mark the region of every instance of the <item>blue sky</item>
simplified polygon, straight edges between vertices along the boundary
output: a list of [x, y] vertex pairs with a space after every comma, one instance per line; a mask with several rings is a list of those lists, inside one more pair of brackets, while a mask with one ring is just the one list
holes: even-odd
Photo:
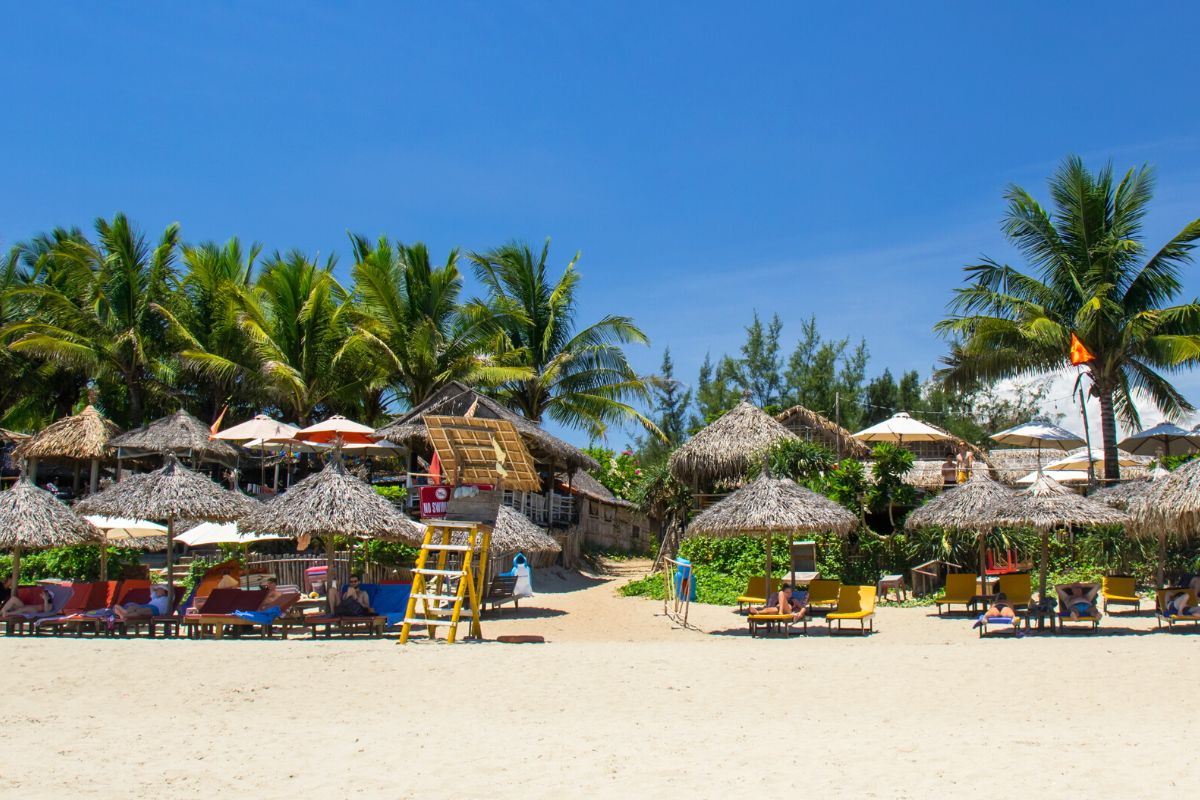
[[[239, 236], [277, 248], [346, 255], [346, 230], [427, 242], [434, 251], [482, 249], [509, 239], [553, 240], [552, 259], [561, 266], [579, 249], [585, 277], [581, 321], [609, 313], [630, 313], [652, 337], [653, 347], [632, 354], [639, 369], [653, 370], [670, 344], [682, 379], [692, 381], [705, 352], [733, 352], [753, 311], [781, 314], [788, 349], [803, 319], [815, 313], [826, 336], [866, 337], [872, 354], [869, 371], [918, 369], [925, 376], [944, 349], [931, 330], [966, 265], [981, 254], [1009, 257], [999, 231], [1004, 186], [1013, 181], [1044, 197], [1044, 181], [1064, 155], [1077, 152], [1094, 164], [1156, 164], [1160, 189], [1146, 231], [1153, 244], [1200, 215], [1200, 113], [1191, 90], [1200, 62], [1193, 36], [1200, 11], [1186, 3], [829, 4], [772, 4], [641, 3], [217, 4], [7, 4], [1, 176], [0, 246], [56, 225], [86, 225], [122, 209], [151, 232], [178, 220], [190, 242]], [[1190, 373], [1178, 382], [1193, 401], [1200, 401], [1200, 380]], [[1193, 267], [1186, 294], [1200, 293]]]

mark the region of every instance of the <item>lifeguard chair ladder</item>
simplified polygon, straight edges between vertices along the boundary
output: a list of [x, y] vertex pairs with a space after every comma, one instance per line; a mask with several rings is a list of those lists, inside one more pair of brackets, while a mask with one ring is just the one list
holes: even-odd
[[[482, 578], [486, 567], [490, 543], [491, 527], [481, 523], [437, 520], [428, 522], [415, 567], [413, 583], [404, 618], [399, 643], [407, 643], [413, 626], [425, 626], [430, 641], [436, 640], [438, 627], [446, 627], [446, 643], [456, 642], [458, 626], [465, 612], [470, 621], [469, 637], [482, 638], [480, 615], [482, 607]], [[466, 544], [454, 542], [455, 533], [465, 533]]]

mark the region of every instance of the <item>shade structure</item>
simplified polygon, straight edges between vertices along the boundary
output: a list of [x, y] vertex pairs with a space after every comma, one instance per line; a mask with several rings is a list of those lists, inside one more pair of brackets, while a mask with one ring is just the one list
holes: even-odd
[[257, 504], [239, 493], [226, 490], [205, 476], [182, 466], [173, 454], [167, 453], [163, 467], [155, 471], [131, 476], [79, 502], [76, 507], [84, 513], [129, 517], [142, 517], [167, 520], [167, 563], [168, 585], [173, 587], [174, 568], [173, 555], [174, 524], [179, 520], [233, 521], [254, 509]]
[[176, 540], [190, 547], [197, 547], [206, 545], [221, 544], [247, 545], [255, 542], [271, 540], [280, 540], [285, 538], [275, 534], [242, 533], [237, 523], [233, 522], [218, 523], [214, 522], [202, 522], [178, 534]]
[[1188, 430], [1167, 422], [1165, 422], [1145, 430], [1132, 434], [1118, 443], [1118, 448], [1132, 454], [1150, 456], [1186, 455], [1200, 451], [1200, 432]]
[[229, 441], [237, 441], [290, 439], [300, 430], [299, 428], [273, 419], [266, 415], [260, 414], [247, 421], [211, 435], [211, 438]]
[[363, 443], [350, 443], [343, 446], [343, 451], [348, 454], [364, 456], [392, 456], [400, 453], [407, 449], [403, 445], [384, 439], [380, 439], [373, 442]]
[[94, 406], [89, 404], [79, 414], [62, 418], [20, 443], [12, 453], [14, 460], [63, 459], [90, 464], [89, 492], [95, 492], [98, 488], [100, 462], [111, 455], [110, 441], [120, 434], [120, 428], [100, 413]]
[[1036, 447], [1038, 451], [1037, 460], [1038, 469], [1041, 469], [1041, 449], [1060, 451], [1067, 451], [1086, 445], [1085, 439], [1070, 431], [1044, 420], [1033, 420], [1015, 426], [988, 437], [998, 443], [1015, 447]]
[[[322, 471], [306, 477], [269, 502], [262, 505], [239, 521], [240, 530], [252, 533], [273, 533], [293, 539], [321, 536], [325, 541], [330, 572], [330, 586], [335, 585], [334, 572], [335, 535], [364, 538], [383, 538], [418, 544], [423, 540], [424, 528], [406, 516], [363, 481], [347, 473], [340, 457], [335, 455]], [[335, 592], [328, 592], [331, 612], [336, 601]]]
[[898, 412], [888, 419], [853, 434], [854, 438], [866, 442], [888, 442], [900, 444], [917, 442], [946, 441], [954, 440], [953, 436], [944, 431], [913, 418], [906, 412]]
[[[524, 515], [510, 507], [501, 505], [490, 537], [490, 549], [492, 553], [523, 552], [527, 554], [549, 552], [561, 552], [561, 545], [543, 529], [537, 526]], [[466, 544], [469, 537], [465, 532], [453, 532], [451, 538], [452, 542], [459, 545]], [[480, 549], [480, 544], [476, 543], [476, 550]]]
[[1132, 521], [1132, 532], [1135, 536], [1156, 538], [1159, 546], [1159, 562], [1156, 581], [1161, 589], [1164, 581], [1166, 542], [1169, 537], [1187, 539], [1200, 533], [1200, 461], [1191, 461], [1181, 466], [1167, 476], [1154, 481], [1149, 489], [1129, 502], [1128, 510]]
[[155, 522], [130, 518], [109, 517], [102, 515], [88, 515], [84, 517], [102, 532], [103, 540], [100, 556], [100, 580], [107, 580], [107, 544], [118, 543], [122, 546], [152, 551], [165, 550], [167, 527]]
[[[1088, 470], [1089, 464], [1103, 463], [1105, 458], [1104, 450], [1099, 448], [1092, 448], [1090, 451], [1083, 449], [1065, 456], [1046, 465], [1044, 469], [1048, 471], [1073, 470]], [[1144, 462], [1124, 453], [1119, 453], [1118, 458], [1118, 466], [1142, 466]]]
[[315, 453], [320, 452], [325, 452], [329, 449], [326, 445], [290, 439], [280, 440], [254, 439], [240, 444], [243, 448], [260, 453], [271, 452]]
[[[1087, 484], [1092, 477], [1087, 470], [1069, 469], [1051, 471], [1054, 479], [1061, 484]], [[1028, 487], [1037, 481], [1039, 477], [1048, 473], [1043, 469], [1032, 471], [1013, 481], [1016, 486]]]
[[12, 550], [12, 586], [14, 593], [19, 583], [19, 565], [21, 551], [68, 545], [98, 542], [101, 538], [101, 532], [50, 493], [33, 485], [27, 478], [22, 477], [10, 490], [0, 492], [0, 549]]
[[1129, 506], [1134, 500], [1147, 492], [1153, 486], [1153, 481], [1149, 479], [1138, 479], [1103, 488], [1090, 495], [1091, 499], [1120, 510], [1128, 510]]
[[929, 500], [909, 514], [905, 522], [906, 530], [934, 526], [974, 532], [977, 536], [979, 553], [979, 574], [981, 582], [985, 580], [984, 534], [996, 526], [997, 511], [1013, 501], [1014, 492], [995, 481], [982, 471], [975, 471], [966, 482], [945, 491]]
[[1042, 474], [1031, 486], [1016, 493], [1012, 502], [1004, 505], [997, 510], [995, 521], [997, 525], [1012, 527], [1033, 527], [1038, 531], [1041, 540], [1039, 597], [1044, 600], [1046, 596], [1048, 550], [1048, 541], [1051, 530], [1077, 525], [1127, 525], [1130, 517], [1124, 512], [1078, 494], [1063, 486], [1046, 474]]
[[319, 423], [302, 428], [294, 434], [295, 440], [320, 443], [333, 443], [339, 441], [344, 444], [358, 443], [363, 444], [372, 443], [376, 438], [374, 429], [363, 424], [352, 421], [341, 415], [335, 415]]
[[774, 478], [764, 471], [758, 478], [721, 500], [698, 515], [686, 528], [684, 538], [700, 535], [723, 537], [752, 533], [763, 534], [766, 538], [766, 575], [769, 579], [772, 573], [771, 534], [778, 532], [832, 532], [844, 535], [857, 526], [858, 518], [843, 506], [788, 479]]
[[173, 414], [156, 420], [140, 428], [128, 432], [111, 440], [110, 445], [125, 450], [156, 453], [169, 453], [179, 456], [231, 462], [237, 460], [237, 450], [227, 442], [210, 438], [210, 427], [181, 409]]
[[672, 454], [669, 461], [670, 472], [681, 482], [691, 485], [722, 482], [737, 483], [743, 479], [752, 461], [758, 461], [763, 451], [780, 441], [799, 440], [796, 436], [771, 416], [746, 401], [742, 402], [696, 434]]

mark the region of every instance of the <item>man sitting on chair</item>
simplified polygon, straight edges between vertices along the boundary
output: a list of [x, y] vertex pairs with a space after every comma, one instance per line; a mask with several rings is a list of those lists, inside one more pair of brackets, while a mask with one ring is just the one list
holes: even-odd
[[807, 612], [807, 592], [793, 589], [790, 585], [785, 583], [781, 587], [775, 599], [775, 604], [759, 608], [751, 607], [750, 614], [784, 614], [791, 613], [794, 621], [802, 620]]
[[336, 613], [341, 616], [372, 616], [376, 613], [371, 607], [367, 592], [361, 588], [361, 576], [356, 574], [350, 576], [348, 585], [336, 609]]

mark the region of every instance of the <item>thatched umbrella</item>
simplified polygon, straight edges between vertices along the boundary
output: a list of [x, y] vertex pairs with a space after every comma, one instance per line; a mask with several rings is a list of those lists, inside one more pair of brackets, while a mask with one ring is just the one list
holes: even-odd
[[128, 432], [112, 439], [109, 445], [123, 449], [159, 453], [169, 453], [182, 456], [228, 462], [234, 462], [238, 456], [237, 449], [225, 441], [211, 438], [210, 427], [182, 409], [173, 414], [154, 421], [140, 428]]
[[1141, 479], [1128, 481], [1103, 488], [1090, 495], [1091, 499], [1119, 510], [1128, 510], [1131, 502], [1146, 493], [1153, 485], [1153, 481], [1149, 479]]
[[89, 404], [79, 414], [62, 418], [22, 442], [13, 451], [14, 460], [29, 460], [29, 478], [36, 483], [36, 462], [42, 458], [67, 459], [77, 463], [90, 462], [89, 492], [95, 493], [98, 488], [100, 461], [110, 454], [109, 442], [120, 433], [120, 428], [100, 413], [94, 406]]
[[1073, 525], [1128, 524], [1129, 518], [1127, 514], [1112, 507], [1080, 495], [1063, 486], [1044, 473], [1031, 486], [1016, 493], [1012, 502], [999, 508], [994, 522], [998, 525], [1012, 527], [1028, 526], [1037, 529], [1041, 539], [1039, 596], [1044, 602], [1046, 595], [1049, 532], [1054, 529]]
[[163, 467], [153, 472], [135, 475], [79, 502], [77, 507], [80, 512], [121, 517], [140, 517], [167, 520], [167, 585], [173, 587], [174, 567], [173, 560], [174, 526], [180, 520], [233, 521], [255, 508], [255, 502], [238, 493], [226, 490], [205, 476], [182, 466], [173, 454], [167, 453]]
[[331, 590], [327, 592], [331, 613], [336, 603], [335, 582], [335, 535], [365, 538], [384, 538], [418, 544], [422, 542], [424, 528], [404, 515], [363, 481], [347, 473], [339, 457], [334, 456], [322, 471], [306, 477], [269, 502], [258, 507], [239, 521], [239, 530], [247, 533], [268, 532], [295, 539], [319, 536], [325, 540], [328, 563], [327, 583]]
[[[543, 529], [537, 526], [523, 514], [508, 506], [501, 505], [490, 536], [490, 547], [493, 552], [523, 552], [527, 553], [560, 552], [561, 548], [558, 542]], [[456, 544], [466, 544], [468, 537], [467, 532], [455, 532], [452, 536], [452, 541]]]
[[99, 540], [101, 535], [98, 529], [78, 516], [67, 506], [50, 493], [37, 487], [27, 477], [22, 477], [12, 489], [0, 493], [0, 548], [12, 550], [12, 589], [14, 594], [19, 583], [20, 551], [94, 542]]
[[772, 417], [746, 401], [742, 402], [693, 436], [687, 443], [675, 450], [669, 461], [670, 472], [683, 483], [696, 486], [702, 482], [737, 481], [744, 476], [751, 462], [765, 450], [777, 442], [798, 439], [795, 435]]
[[1144, 537], [1156, 535], [1159, 546], [1159, 561], [1157, 573], [1158, 588], [1163, 588], [1165, 574], [1166, 540], [1171, 534], [1185, 539], [1200, 534], [1200, 461], [1192, 461], [1181, 466], [1167, 476], [1153, 482], [1150, 488], [1139, 496], [1130, 501], [1128, 509], [1133, 522], [1132, 531], [1135, 536]]
[[765, 471], [757, 479], [714, 504], [696, 517], [684, 533], [685, 538], [699, 535], [729, 537], [749, 533], [766, 534], [767, 581], [769, 585], [772, 570], [771, 557], [771, 534], [779, 532], [833, 532], [845, 535], [858, 524], [858, 518], [843, 506], [788, 479], [773, 478]]
[[978, 539], [979, 559], [979, 575], [982, 586], [986, 586], [986, 571], [984, 548], [984, 534], [995, 526], [996, 511], [1013, 502], [1014, 492], [993, 480], [984, 471], [974, 471], [966, 482], [951, 488], [932, 498], [909, 514], [904, 525], [909, 530], [934, 526], [957, 529], [975, 533]]

